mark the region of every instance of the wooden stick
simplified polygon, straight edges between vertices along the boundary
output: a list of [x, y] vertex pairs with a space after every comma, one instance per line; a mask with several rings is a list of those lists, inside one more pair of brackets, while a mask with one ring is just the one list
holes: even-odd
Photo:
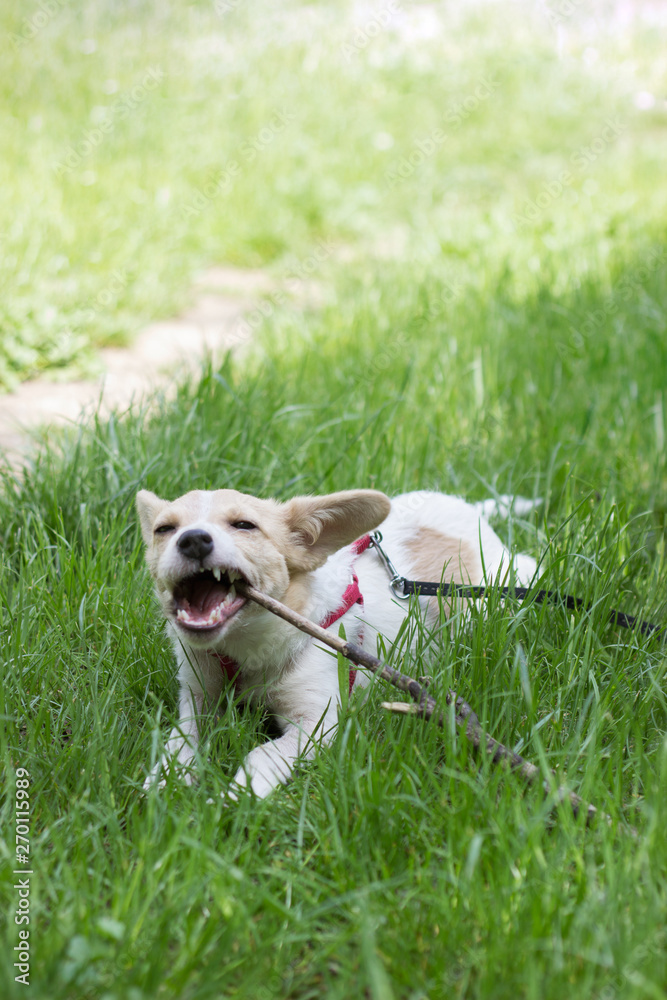
[[[410, 695], [417, 704], [398, 708], [398, 703], [387, 703], [383, 706], [390, 710], [419, 715], [427, 721], [434, 717], [439, 727], [444, 727], [446, 717], [439, 710], [437, 703], [417, 681], [401, 673], [358, 646], [332, 634], [280, 602], [264, 594], [248, 584], [238, 581], [235, 588], [253, 601], [312, 637], [340, 653], [346, 658], [378, 675], [400, 690]], [[517, 772], [530, 784], [540, 783], [547, 794], [555, 793], [558, 802], [569, 799], [574, 816], [585, 810], [587, 825], [598, 815], [611, 824], [611, 817], [598, 811], [592, 804], [587, 804], [575, 793], [562, 786], [554, 788], [551, 782], [541, 778], [540, 769], [484, 732], [476, 715], [466, 701], [450, 689], [445, 698], [446, 705], [454, 707], [454, 723], [462, 730], [475, 748], [486, 752], [493, 762], [502, 764]]]

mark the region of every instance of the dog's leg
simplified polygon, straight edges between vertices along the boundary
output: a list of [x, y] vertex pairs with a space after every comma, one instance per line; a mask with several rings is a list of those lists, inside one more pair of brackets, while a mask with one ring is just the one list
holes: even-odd
[[273, 691], [268, 699], [268, 706], [276, 718], [283, 731], [280, 737], [256, 747], [250, 752], [235, 776], [233, 786], [223, 797], [236, 798], [235, 790], [250, 788], [257, 797], [264, 798], [275, 788], [289, 780], [298, 759], [306, 760], [314, 756], [317, 746], [329, 744], [335, 735], [340, 697], [336, 664], [331, 667], [331, 658], [321, 650], [311, 646], [300, 661]]
[[[194, 777], [192, 767], [199, 739], [198, 719], [204, 711], [205, 693], [196, 693], [182, 687], [179, 706], [179, 722], [173, 729], [165, 746], [164, 754], [144, 782], [144, 788], [147, 789], [154, 785], [159, 776], [173, 767], [188, 785], [192, 784]], [[165, 787], [164, 775], [158, 783], [158, 787]]]
[[296, 760], [308, 760], [314, 755], [317, 745], [326, 745], [331, 742], [335, 733], [337, 718], [336, 706], [332, 711], [325, 709], [324, 713], [316, 718], [302, 718], [298, 725], [289, 723], [280, 737], [254, 748], [247, 756], [242, 767], [236, 773], [232, 788], [225, 793], [225, 797], [236, 799], [239, 790], [249, 788], [259, 798], [264, 798], [275, 788], [290, 781]]

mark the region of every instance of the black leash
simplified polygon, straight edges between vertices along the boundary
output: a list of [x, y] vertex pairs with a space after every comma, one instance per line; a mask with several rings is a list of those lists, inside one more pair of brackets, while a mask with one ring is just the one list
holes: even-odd
[[[439, 583], [409, 580], [399, 575], [391, 561], [381, 546], [382, 534], [377, 531], [370, 534], [371, 541], [391, 577], [389, 586], [398, 599], [405, 600], [414, 595], [423, 596], [454, 595], [465, 598], [479, 598], [491, 593], [514, 598], [520, 601], [530, 598], [537, 604], [548, 602], [563, 605], [569, 610], [591, 610], [591, 606], [581, 598], [551, 590], [535, 590], [529, 587], [500, 587], [470, 586], [452, 583]], [[666, 627], [657, 625], [619, 611], [611, 610], [609, 617], [609, 623], [628, 629], [636, 629], [646, 636], [658, 635], [666, 631]]]

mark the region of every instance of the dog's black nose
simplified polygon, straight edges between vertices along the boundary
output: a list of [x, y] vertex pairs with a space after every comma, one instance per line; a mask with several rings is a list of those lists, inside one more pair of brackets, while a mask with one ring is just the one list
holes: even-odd
[[203, 529], [192, 529], [184, 532], [178, 540], [177, 545], [182, 554], [188, 558], [195, 560], [202, 560], [213, 550], [214, 544], [211, 535]]

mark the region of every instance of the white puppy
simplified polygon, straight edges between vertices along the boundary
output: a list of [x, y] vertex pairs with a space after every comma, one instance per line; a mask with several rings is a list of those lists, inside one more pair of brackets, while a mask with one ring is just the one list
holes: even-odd
[[[253, 749], [236, 775], [235, 786], [249, 786], [261, 798], [289, 778], [297, 758], [313, 755], [315, 738], [328, 743], [334, 734], [340, 697], [337, 661], [315, 641], [236, 592], [234, 583], [242, 579], [337, 634], [342, 622], [347, 639], [375, 652], [378, 632], [392, 642], [407, 612], [407, 602], [397, 601], [389, 588], [387, 573], [375, 549], [366, 547], [364, 535], [380, 526], [384, 548], [401, 575], [411, 579], [479, 584], [505, 575], [511, 567], [517, 584], [529, 582], [536, 569], [535, 560], [523, 554], [513, 558], [484, 518], [507, 502], [470, 505], [459, 498], [431, 492], [409, 493], [391, 500], [375, 490], [344, 491], [321, 497], [297, 497], [283, 504], [224, 489], [190, 492], [170, 503], [145, 490], [137, 495], [137, 505], [148, 561], [179, 663], [180, 718], [168, 741], [164, 756], [145, 783], [147, 788], [173, 762], [190, 782], [198, 738], [198, 718], [216, 703], [224, 687], [231, 684], [241, 699], [262, 699], [279, 724], [283, 735]], [[428, 621], [437, 620], [437, 601], [420, 598]], [[350, 687], [368, 684], [366, 675], [351, 673]]]

